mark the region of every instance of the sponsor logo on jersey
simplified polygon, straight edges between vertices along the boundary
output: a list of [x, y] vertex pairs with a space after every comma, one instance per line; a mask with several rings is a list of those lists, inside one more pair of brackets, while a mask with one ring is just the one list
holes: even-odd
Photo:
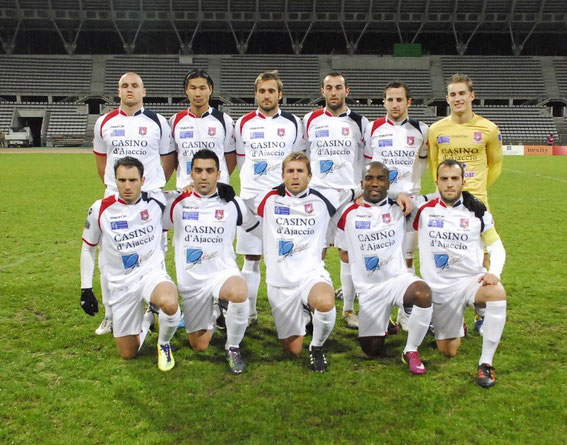
[[147, 127], [139, 127], [139, 134], [143, 136], [147, 135]]
[[224, 209], [216, 209], [215, 212], [215, 219], [220, 220], [222, 220], [224, 217]]
[[448, 136], [438, 136], [437, 141], [439, 144], [448, 143], [450, 142], [450, 137]]
[[392, 183], [396, 183], [398, 179], [399, 172], [397, 170], [393, 169], [392, 169], [390, 170], [389, 171], [389, 182]]
[[279, 240], [278, 243], [278, 255], [279, 257], [278, 262], [282, 261], [289, 256], [293, 256], [294, 246], [294, 242], [289, 240]]
[[320, 165], [320, 172], [322, 176], [325, 176], [330, 173], [333, 173], [333, 169], [334, 163], [332, 160], [321, 160], [319, 161]]
[[315, 133], [315, 137], [318, 138], [325, 137], [329, 137], [329, 130], [327, 129], [323, 129], [321, 130], [316, 130]]
[[202, 249], [198, 248], [190, 248], [186, 249], [186, 261], [187, 265], [186, 269], [189, 269], [202, 262], [203, 253]]
[[476, 173], [475, 171], [465, 171], [464, 177], [467, 178], [471, 178], [475, 177]]
[[414, 145], [415, 141], [415, 137], [413, 136], [407, 136], [407, 145], [411, 146]]
[[256, 161], [254, 164], [254, 175], [263, 175], [267, 173], [267, 168], [268, 166], [267, 161]]
[[277, 135], [280, 137], [284, 137], [285, 135], [285, 128], [278, 128], [277, 131]]
[[468, 229], [469, 227], [469, 219], [467, 218], [460, 218], [460, 227], [464, 229]]
[[449, 267], [449, 258], [448, 254], [434, 254], [434, 260], [436, 268], [441, 270], [445, 269]]
[[256, 132], [251, 132], [250, 137], [250, 139], [263, 139], [264, 137], [264, 132], [262, 131], [254, 131]]
[[375, 256], [371, 256], [367, 257], [364, 257], [365, 264], [365, 268], [369, 273], [369, 275], [376, 271], [376, 270], [380, 270], [380, 265], [379, 258]]
[[180, 139], [194, 138], [194, 134], [192, 130], [190, 131], [180, 131]]
[[391, 214], [389, 213], [384, 213], [386, 214], [382, 214], [382, 219], [383, 223], [387, 224], [391, 223]]
[[313, 211], [313, 204], [311, 203], [307, 203], [303, 205], [305, 206], [304, 207], [305, 211], [307, 214], [311, 214]]
[[182, 219], [185, 220], [198, 220], [199, 218], [199, 212], [193, 211], [183, 211], [182, 214]]
[[378, 142], [379, 147], [382, 147], [393, 146], [393, 139], [380, 139]]
[[116, 130], [112, 130], [110, 136], [112, 137], [116, 137], [125, 136], [125, 129], [114, 129]]
[[433, 219], [433, 218], [428, 221], [428, 227], [443, 228], [444, 226], [444, 221], [441, 219]]
[[216, 127], [208, 127], [208, 134], [211, 138], [212, 137], [216, 136]]
[[483, 137], [482, 132], [474, 132], [474, 136], [473, 136], [475, 141], [482, 141]]
[[350, 134], [350, 128], [348, 127], [342, 127], [342, 135], [345, 136], [349, 136]]
[[192, 161], [187, 161], [186, 164], [186, 169], [187, 175], [189, 175], [191, 171], [192, 167]]
[[371, 226], [371, 222], [369, 221], [355, 221], [355, 229], [365, 230], [369, 230]]
[[139, 256], [137, 253], [135, 253], [124, 255], [121, 257], [124, 269], [127, 270], [132, 269], [139, 266]]
[[120, 220], [118, 221], [112, 221], [111, 224], [111, 230], [115, 230], [126, 229], [128, 228], [128, 222], [124, 220]]
[[274, 209], [274, 214], [279, 215], [290, 215], [290, 209], [289, 207], [279, 206], [275, 206]]
[[149, 218], [149, 213], [148, 209], [145, 209], [140, 212], [140, 216], [143, 221], [147, 221]]
[[85, 229], [90, 229], [90, 222], [87, 220], [86, 219], [85, 225]]

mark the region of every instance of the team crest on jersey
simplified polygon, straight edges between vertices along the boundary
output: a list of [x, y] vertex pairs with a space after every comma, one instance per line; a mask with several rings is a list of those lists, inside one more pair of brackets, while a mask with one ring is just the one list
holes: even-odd
[[345, 136], [349, 136], [350, 134], [350, 128], [348, 127], [342, 127], [342, 135]]
[[147, 133], [147, 127], [139, 127], [139, 134], [143, 136], [145, 136]]
[[478, 142], [482, 141], [483, 137], [482, 132], [474, 132], [474, 141]]
[[277, 135], [280, 137], [284, 137], [285, 135], [285, 128], [278, 128], [277, 131]]
[[190, 248], [186, 249], [186, 262], [187, 264], [186, 269], [190, 269], [196, 265], [201, 263], [202, 261], [203, 253], [202, 249], [198, 248]]
[[208, 134], [211, 138], [212, 137], [216, 136], [216, 127], [208, 127]]
[[294, 242], [290, 240], [279, 240], [278, 243], [278, 257], [279, 255], [278, 263], [286, 259], [284, 258], [290, 257], [288, 256], [293, 256], [294, 246]]
[[145, 209], [140, 212], [140, 216], [142, 220], [143, 221], [147, 221], [149, 218], [149, 213], [148, 209]]
[[415, 141], [415, 137], [413, 136], [407, 136], [407, 145], [411, 146], [414, 145]]
[[311, 214], [313, 211], [313, 204], [311, 203], [307, 203], [303, 205], [305, 206], [304, 207], [305, 211], [307, 214]]
[[224, 209], [216, 209], [215, 212], [215, 219], [220, 220], [222, 220], [224, 217]]
[[372, 256], [368, 257], [364, 257], [365, 267], [366, 271], [368, 272], [368, 276], [372, 275], [376, 270], [380, 270], [380, 267], [379, 258], [375, 256]]
[[460, 227], [464, 229], [468, 229], [469, 227], [469, 219], [467, 218], [460, 218]]
[[382, 214], [382, 219], [383, 223], [387, 224], [391, 223], [391, 214], [389, 213], [384, 213], [386, 214]]

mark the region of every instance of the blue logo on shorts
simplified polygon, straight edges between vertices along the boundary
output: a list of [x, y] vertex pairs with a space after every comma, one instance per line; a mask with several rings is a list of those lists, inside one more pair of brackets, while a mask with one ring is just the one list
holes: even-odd
[[434, 254], [434, 256], [435, 266], [439, 269], [444, 270], [442, 269], [448, 268], [449, 264], [449, 258], [448, 254]]
[[263, 175], [267, 173], [267, 168], [268, 166], [267, 161], [258, 161], [254, 163], [254, 175]]
[[132, 254], [124, 255], [121, 257], [123, 264], [124, 269], [127, 270], [132, 269], [139, 266], [139, 256], [136, 252]]
[[380, 270], [379, 258], [374, 256], [370, 257], [364, 257], [365, 263], [365, 267], [367, 271], [372, 272], [377, 271], [375, 270]]
[[321, 160], [320, 163], [320, 173], [323, 175], [330, 173], [334, 172], [333, 171], [334, 162], [331, 160]]
[[203, 251], [199, 248], [188, 248], [186, 251], [186, 262], [189, 266], [187, 267], [190, 268], [202, 262]]
[[389, 173], [389, 182], [392, 183], [396, 183], [398, 179], [398, 176], [399, 174], [397, 170], [390, 170]]
[[281, 261], [287, 257], [293, 255], [294, 244], [293, 241], [282, 240], [278, 240], [278, 255], [281, 257], [279, 261]]

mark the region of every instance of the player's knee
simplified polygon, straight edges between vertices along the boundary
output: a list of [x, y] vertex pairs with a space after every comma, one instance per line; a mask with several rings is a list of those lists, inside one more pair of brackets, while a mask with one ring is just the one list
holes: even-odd
[[176, 298], [165, 298], [160, 306], [160, 308], [165, 314], [170, 315], [174, 315], [177, 311], [179, 307], [178, 302]]
[[196, 338], [193, 336], [189, 335], [189, 343], [192, 349], [193, 350], [197, 352], [203, 352], [207, 350], [209, 345], [209, 341], [203, 337], [205, 334], [201, 335]]
[[359, 337], [359, 343], [363, 352], [370, 357], [378, 357], [383, 350], [384, 342], [384, 337], [373, 336], [371, 337]]
[[137, 354], [137, 350], [121, 350], [123, 349], [119, 350], [120, 357], [125, 360], [130, 360], [135, 358]]

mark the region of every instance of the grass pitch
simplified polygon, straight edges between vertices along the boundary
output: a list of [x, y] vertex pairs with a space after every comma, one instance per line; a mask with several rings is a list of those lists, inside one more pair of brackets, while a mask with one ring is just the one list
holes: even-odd
[[[0, 441], [4, 443], [143, 443], [450, 443], [562, 443], [567, 432], [565, 336], [567, 277], [564, 255], [566, 236], [567, 157], [506, 157], [502, 176], [490, 191], [491, 208], [508, 254], [503, 280], [508, 293], [508, 321], [495, 361], [498, 383], [489, 391], [476, 386], [474, 379], [482, 338], [470, 333], [456, 359], [444, 359], [434, 347], [431, 337], [426, 338], [420, 352], [429, 372], [423, 377], [412, 377], [398, 359], [405, 342], [405, 334], [388, 338], [386, 355], [377, 360], [366, 359], [359, 348], [355, 332], [344, 327], [340, 317], [327, 345], [330, 371], [322, 375], [309, 371], [307, 351], [294, 361], [281, 354], [266, 299], [265, 285], [260, 288], [259, 324], [247, 332], [242, 346], [249, 368], [243, 376], [229, 376], [223, 356], [224, 334], [216, 335], [210, 350], [199, 355], [191, 350], [181, 330], [174, 337], [177, 365], [169, 374], [157, 371], [154, 335], [148, 339], [138, 358], [127, 362], [119, 359], [112, 337], [93, 335], [102, 317], [87, 317], [80, 308], [79, 251], [86, 210], [103, 192], [92, 154], [0, 154], [0, 253], [0, 336], [1, 342]], [[338, 260], [334, 251], [329, 258], [329, 268], [338, 286]], [[431, 179], [425, 178], [424, 191], [431, 191]], [[174, 277], [170, 251], [168, 257], [168, 269]], [[472, 327], [472, 312], [468, 312], [467, 320]]]

